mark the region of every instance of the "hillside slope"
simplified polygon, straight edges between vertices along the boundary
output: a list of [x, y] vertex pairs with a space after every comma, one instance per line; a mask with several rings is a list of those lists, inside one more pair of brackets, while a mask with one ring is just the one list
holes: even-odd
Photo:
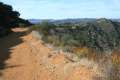
[[[0, 69], [0, 79], [3, 80], [96, 80], [102, 78], [102, 76], [98, 69], [97, 70], [97, 65], [91, 61], [91, 62], [86, 61], [88, 60], [81, 60], [81, 62], [73, 62], [68, 59], [63, 53], [64, 52], [56, 52], [50, 48], [46, 47], [41, 41], [33, 37], [31, 33], [27, 34], [26, 33], [27, 29], [21, 28], [17, 28], [13, 29], [14, 33], [6, 37], [0, 39], [1, 44], [0, 45], [0, 64], [1, 62]], [[103, 78], [102, 80], [104, 80]]]

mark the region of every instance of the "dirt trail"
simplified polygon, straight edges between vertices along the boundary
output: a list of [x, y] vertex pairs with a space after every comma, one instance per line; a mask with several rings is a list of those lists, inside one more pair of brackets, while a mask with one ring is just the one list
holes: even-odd
[[82, 65], [79, 65], [79, 63], [74, 63], [65, 58], [64, 54], [60, 53], [56, 53], [51, 49], [42, 44], [42, 41], [39, 40], [33, 37], [31, 33], [27, 34], [26, 33], [27, 29], [21, 28], [17, 28], [12, 30], [15, 32], [6, 37], [0, 39], [0, 75], [0, 80], [93, 80], [93, 77], [96, 75], [94, 71], [90, 70], [89, 68]]

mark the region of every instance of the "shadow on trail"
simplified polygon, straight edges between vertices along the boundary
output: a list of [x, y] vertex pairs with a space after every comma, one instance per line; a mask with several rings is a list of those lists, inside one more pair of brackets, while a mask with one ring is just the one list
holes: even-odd
[[9, 66], [4, 62], [10, 58], [12, 48], [22, 43], [24, 41], [20, 38], [25, 35], [26, 35], [26, 32], [22, 31], [23, 32], [14, 32], [5, 37], [1, 38], [0, 39], [0, 77], [2, 75], [1, 70], [3, 70], [7, 68], [19, 67], [21, 65], [15, 65]]

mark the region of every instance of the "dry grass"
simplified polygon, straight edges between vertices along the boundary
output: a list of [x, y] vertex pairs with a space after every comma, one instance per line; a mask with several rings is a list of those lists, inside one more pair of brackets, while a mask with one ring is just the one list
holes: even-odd
[[[83, 58], [85, 58], [89, 60], [89, 64], [92, 60], [94, 63], [92, 65], [98, 69], [94, 71], [97, 71], [100, 77], [100, 74], [102, 76], [100, 79], [99, 77], [94, 79], [97, 80], [120, 80], [120, 75], [119, 77], [120, 73], [120, 51], [114, 50], [116, 51], [114, 51], [110, 54], [102, 53], [98, 53], [91, 49], [84, 47], [80, 48], [74, 48], [73, 51], [78, 57], [82, 59]], [[94, 65], [96, 64], [99, 66]], [[84, 63], [86, 62], [84, 61], [83, 61]]]

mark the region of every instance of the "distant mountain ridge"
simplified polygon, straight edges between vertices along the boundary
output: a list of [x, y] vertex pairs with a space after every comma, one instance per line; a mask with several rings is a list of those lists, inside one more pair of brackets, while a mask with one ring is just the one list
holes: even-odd
[[39, 19], [28, 19], [29, 21], [30, 22], [34, 24], [37, 24], [41, 22], [41, 20]]
[[[80, 18], [76, 19], [57, 19], [59, 20], [55, 19], [57, 20], [53, 19], [28, 19], [31, 23], [36, 24], [38, 24], [45, 20], [58, 24], [67, 23], [74, 23], [87, 22], [92, 22], [98, 20], [95, 18]], [[110, 20], [118, 22], [120, 22], [120, 19], [110, 19]]]

